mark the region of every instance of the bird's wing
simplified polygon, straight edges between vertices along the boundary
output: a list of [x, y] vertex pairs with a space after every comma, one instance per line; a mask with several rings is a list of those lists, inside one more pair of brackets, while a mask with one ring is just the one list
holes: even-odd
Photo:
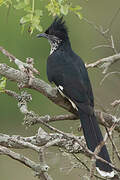
[[[85, 68], [84, 64], [81, 59], [75, 59], [79, 57], [74, 56], [74, 57], [67, 55], [62, 55], [62, 53], [60, 57], [60, 55], [57, 55], [57, 58], [51, 56], [48, 58], [47, 67], [47, 73], [49, 81], [53, 81], [56, 85], [56, 86], [61, 87], [61, 91], [71, 100], [77, 105], [78, 103], [82, 108], [82, 104], [87, 105], [91, 105], [91, 99], [88, 87], [90, 86], [91, 87], [89, 79], [86, 68]], [[90, 87], [91, 93], [92, 95], [92, 90]], [[66, 58], [67, 57], [69, 58]]]
[[73, 61], [75, 68], [76, 66], [77, 71], [79, 71], [81, 78], [82, 76], [82, 80], [84, 83], [84, 85], [86, 89], [88, 96], [90, 100], [90, 104], [93, 108], [94, 106], [94, 98], [91, 84], [88, 74], [87, 70], [84, 63], [80, 57], [73, 52], [74, 54], [74, 61]]
[[65, 72], [62, 76], [63, 80], [62, 86], [63, 88], [62, 92], [80, 109], [86, 113], [89, 114], [93, 113], [93, 111], [90, 105], [90, 100], [89, 98], [85, 87], [84, 84], [81, 79], [80, 76], [76, 75], [78, 73], [74, 73], [74, 76], [73, 73], [68, 74], [70, 73]]

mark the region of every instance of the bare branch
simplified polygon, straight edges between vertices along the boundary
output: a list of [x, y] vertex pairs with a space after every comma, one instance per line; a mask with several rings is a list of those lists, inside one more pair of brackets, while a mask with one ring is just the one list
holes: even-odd
[[[62, 115], [51, 117], [47, 115], [45, 116], [40, 116], [31, 111], [28, 110], [27, 103], [31, 100], [31, 96], [25, 92], [22, 92], [20, 95], [13, 91], [7, 90], [5, 90], [5, 93], [17, 99], [20, 110], [25, 116], [25, 124], [32, 125], [38, 123], [40, 123], [47, 127], [51, 130], [55, 132], [54, 135], [47, 134], [44, 130], [41, 129], [41, 133], [38, 133], [36, 137], [37, 141], [41, 139], [41, 135], [42, 134], [42, 138], [46, 136], [48, 139], [48, 141], [45, 141], [43, 147], [41, 148], [37, 146], [37, 143], [35, 144], [30, 143], [32, 142], [26, 142], [23, 137], [23, 139], [16, 139], [12, 138], [11, 140], [9, 137], [9, 146], [15, 146], [16, 143], [18, 148], [19, 147], [26, 148], [31, 148], [39, 153], [39, 157], [40, 163], [44, 163], [44, 148], [47, 148], [54, 145], [57, 146], [63, 147], [69, 151], [67, 152], [72, 152], [76, 153], [81, 152], [85, 154], [90, 157], [93, 157], [95, 160], [98, 159], [108, 164], [119, 172], [120, 170], [119, 168], [117, 168], [112, 164], [99, 157], [95, 151], [95, 153], [86, 148], [86, 144], [84, 142], [81, 138], [68, 133], [65, 133], [59, 130], [48, 124], [48, 122], [62, 120], [69, 119], [73, 120], [78, 118], [77, 113], [77, 112], [72, 106], [70, 102], [58, 92], [56, 88], [52, 88], [50, 85], [43, 81], [34, 77], [35, 76], [31, 76], [31, 82], [27, 73], [23, 71], [16, 70], [4, 64], [0, 64], [0, 74], [4, 75], [4, 76], [13, 81], [20, 83], [22, 82], [24, 85], [24, 87], [30, 88], [36, 90], [41, 93], [52, 101], [56, 104], [70, 112], [71, 112], [75, 115]], [[120, 121], [116, 121], [116, 117], [113, 116], [105, 113], [102, 113], [106, 121], [107, 118], [107, 125], [107, 126], [111, 126], [112, 124], [116, 123], [115, 130], [116, 128], [119, 133], [120, 131]], [[112, 56], [111, 57], [102, 59], [103, 65], [107, 64], [106, 67], [108, 68], [108, 64], [113, 63], [113, 62], [119, 60]], [[96, 111], [97, 116], [100, 121], [100, 112]], [[40, 178], [41, 176], [45, 178], [43, 171], [42, 170], [42, 174], [38, 173], [38, 177], [40, 174]], [[99, 150], [104, 145], [105, 141], [103, 141], [102, 145], [100, 144]], [[102, 120], [100, 124], [106, 125]], [[45, 132], [43, 136], [42, 132]], [[100, 63], [102, 62], [99, 59]], [[3, 144], [7, 144], [7, 142], [5, 143]], [[47, 177], [46, 180], [48, 180]], [[72, 149], [71, 147], [72, 144]]]
[[91, 49], [94, 50], [98, 48], [104, 48], [102, 47], [107, 48], [112, 48], [112, 46], [103, 44], [96, 46]]
[[114, 116], [110, 114], [102, 112], [103, 117], [105, 121], [104, 123], [101, 119], [101, 111], [100, 110], [96, 110], [95, 112], [96, 116], [97, 117], [100, 124], [104, 126], [110, 128], [116, 121], [117, 123], [117, 124], [115, 128], [116, 131], [120, 132], [120, 120], [117, 121], [117, 118]]
[[114, 72], [110, 72], [106, 74], [102, 80], [101, 79], [100, 85], [102, 85], [102, 84], [108, 76], [115, 74], [120, 74], [120, 72], [116, 71]]
[[[90, 170], [86, 164], [75, 154], [73, 152], [72, 154], [76, 160], [77, 160], [86, 168], [89, 173], [90, 171]], [[104, 178], [100, 177], [95, 174], [94, 175], [97, 179], [106, 180]]]
[[48, 172], [48, 167], [47, 165], [43, 165], [37, 164], [24, 156], [19, 154], [20, 153], [16, 153], [12, 151], [7, 148], [0, 145], [0, 154], [6, 155], [12, 158], [13, 159], [14, 159], [18, 161], [26, 166], [30, 168], [35, 172], [36, 172], [36, 176], [40, 176], [41, 178], [41, 180], [52, 180], [52, 179], [49, 175], [48, 177], [47, 170]]
[[[61, 96], [59, 92], [58, 92], [56, 88], [53, 88], [48, 84], [42, 80], [41, 80], [37, 78], [33, 78], [31, 86], [28, 85], [28, 81], [27, 76], [26, 74], [20, 71], [10, 67], [4, 64], [0, 64], [0, 74], [1, 74], [11, 80], [17, 82], [21, 82], [27, 85], [26, 86], [26, 87], [34, 89], [41, 93], [47, 97], [53, 102], [61, 107], [62, 107], [68, 111], [73, 113], [76, 115], [67, 115], [63, 116], [46, 118], [46, 115], [44, 119], [47, 119], [48, 122], [52, 121], [56, 119], [57, 121], [60, 117], [61, 120], [65, 118], [66, 119], [78, 119], [77, 112], [72, 106], [70, 102], [64, 97]], [[114, 121], [114, 117], [112, 115], [105, 113], [103, 113], [104, 118], [107, 123], [108, 123], [110, 127]], [[15, 96], [16, 98], [20, 97], [19, 95], [14, 93], [11, 91], [6, 90], [6, 93], [12, 96]], [[96, 113], [97, 118], [98, 116], [99, 122], [103, 125], [104, 125], [102, 121], [101, 123], [100, 116], [100, 111], [97, 110]], [[120, 124], [119, 122], [117, 127], [116, 125], [115, 131], [116, 129], [119, 133], [120, 131]], [[37, 123], [39, 121], [38, 119]]]
[[116, 100], [110, 104], [114, 107], [115, 107], [120, 104], [120, 98], [119, 100]]
[[[101, 59], [96, 61], [96, 62], [88, 64], [86, 64], [87, 69], [88, 68], [93, 67], [98, 67], [98, 66], [100, 67], [98, 68], [103, 68], [103, 74], [107, 72], [108, 69], [111, 65], [119, 60], [120, 60], [120, 53], [116, 54], [115, 55], [104, 58]], [[98, 65], [100, 65], [102, 66], [100, 66]]]
[[[109, 25], [109, 27], [105, 29], [100, 25], [96, 25], [94, 22], [90, 21], [86, 18], [83, 18], [85, 21], [86, 22], [91, 25], [92, 25], [95, 30], [104, 37], [108, 44], [107, 48], [108, 47], [110, 47], [116, 55], [118, 53], [116, 49], [115, 44], [113, 40], [113, 36], [111, 35], [110, 34], [110, 30], [112, 29], [110, 29], [114, 19], [115, 18], [117, 14], [116, 14]], [[104, 46], [106, 46], [105, 44]]]
[[40, 79], [34, 77], [31, 82], [31, 85], [29, 85], [29, 80], [27, 75], [26, 74], [26, 73], [20, 71], [10, 67], [4, 64], [0, 64], [0, 74], [6, 77], [12, 81], [13, 81], [24, 84], [26, 88], [29, 88], [34, 89], [41, 93], [45, 96], [47, 97], [56, 104], [57, 104], [62, 107], [69, 111], [70, 112], [77, 114], [77, 111], [74, 109], [73, 108], [71, 104], [67, 99], [67, 98], [61, 96], [61, 95], [57, 90], [56, 88], [52, 88], [49, 84]]
[[108, 27], [109, 31], [110, 31], [113, 24], [117, 16], [120, 12], [120, 8], [119, 7], [111, 19], [110, 24], [109, 22]]
[[26, 72], [26, 69], [32, 71], [30, 72], [28, 70], [28, 74], [31, 73], [32, 72], [38, 74], [40, 74], [38, 73], [40, 72], [33, 67], [34, 61], [33, 63], [33, 58], [28, 58], [26, 59], [26, 63], [25, 63], [18, 59], [13, 55], [6, 50], [2, 47], [0, 45], [0, 51], [6, 56], [11, 60], [9, 61], [13, 61], [18, 67], [22, 72]]

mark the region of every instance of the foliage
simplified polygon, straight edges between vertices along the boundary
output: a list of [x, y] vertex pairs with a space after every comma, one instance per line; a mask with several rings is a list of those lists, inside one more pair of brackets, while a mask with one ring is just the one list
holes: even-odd
[[[47, 4], [46, 6], [46, 1], [42, 0], [0, 0], [0, 7], [3, 6], [4, 6], [10, 10], [11, 7], [15, 9], [16, 11], [20, 10], [23, 12], [20, 14], [24, 14], [24, 16], [20, 17], [20, 23], [22, 26], [23, 27], [22, 29], [23, 31], [26, 24], [28, 26], [26, 26], [27, 28], [29, 33], [32, 34], [34, 30], [39, 30], [37, 31], [42, 32], [43, 30], [41, 22], [41, 20], [45, 12], [46, 12], [45, 9], [48, 11], [48, 15], [55, 16], [65, 16], [72, 12], [73, 13], [78, 16], [79, 19], [82, 19], [82, 15], [80, 11], [82, 8], [82, 7], [78, 5], [74, 6], [72, 4], [69, 0], [47, 0]], [[4, 77], [3, 76], [0, 80], [0, 93], [5, 91], [4, 90], [6, 85], [6, 78]], [[41, 2], [45, 4], [43, 9], [38, 8], [38, 4], [37, 7], [36, 9], [36, 4], [41, 3]]]
[[[63, 15], [65, 16], [72, 12], [73, 13], [79, 18], [82, 19], [82, 15], [80, 11], [82, 8], [82, 7], [78, 5], [74, 6], [72, 4], [69, 0], [47, 0], [47, 4], [46, 6], [46, 2], [42, 0], [22, 0], [0, 0], [0, 6], [4, 5], [5, 6], [10, 8], [11, 6], [16, 10], [21, 10], [26, 14], [20, 18], [20, 23], [24, 29], [24, 25], [28, 25], [28, 33], [29, 31], [31, 35], [32, 34], [34, 30], [38, 30], [38, 31], [42, 32], [43, 28], [42, 27], [41, 21], [43, 14], [44, 16], [45, 10], [46, 8], [47, 10], [49, 15], [55, 16], [59, 16]], [[41, 9], [37, 7], [36, 9], [36, 3], [38, 3], [40, 4], [41, 2], [45, 4], [44, 8], [42, 9]]]
[[4, 92], [6, 85], [6, 78], [4, 77], [3, 76], [0, 80], [0, 93]]
[[54, 16], [59, 15], [57, 16], [63, 15], [67, 15], [70, 11], [76, 14], [81, 20], [82, 16], [82, 15], [79, 10], [83, 9], [82, 8], [81, 6], [77, 5], [76, 7], [72, 7], [72, 3], [71, 3], [67, 0], [50, 0], [50, 1], [46, 7], [48, 10], [49, 14]]

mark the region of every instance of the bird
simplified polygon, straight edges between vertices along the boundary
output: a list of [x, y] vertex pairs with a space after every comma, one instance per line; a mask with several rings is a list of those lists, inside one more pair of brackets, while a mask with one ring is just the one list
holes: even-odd
[[[61, 94], [65, 96], [71, 102], [72, 106], [76, 109], [81, 122], [81, 124], [88, 149], [93, 152], [94, 152], [96, 147], [103, 141], [103, 137], [95, 115], [94, 110], [94, 98], [91, 84], [87, 70], [83, 61], [72, 49], [69, 37], [68, 29], [65, 21], [62, 15], [62, 17], [55, 17], [55, 18], [50, 26], [42, 33], [37, 35], [38, 38], [42, 37], [46, 38], [49, 42], [51, 47], [50, 53], [47, 60], [47, 75], [49, 82], [54, 83], [57, 87]], [[114, 177], [114, 171], [110, 165], [97, 159], [96, 162], [96, 168], [98, 172], [101, 176], [108, 177]], [[99, 156], [110, 163], [111, 163], [111, 161], [105, 144], [101, 149], [97, 156]]]

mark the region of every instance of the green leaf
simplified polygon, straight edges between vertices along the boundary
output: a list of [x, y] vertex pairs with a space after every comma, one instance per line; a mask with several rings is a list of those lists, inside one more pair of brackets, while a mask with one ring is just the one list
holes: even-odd
[[14, 8], [18, 10], [26, 7], [26, 6], [25, 2], [19, 2], [18, 4], [14, 5]]
[[43, 30], [42, 26], [41, 25], [37, 25], [36, 28], [38, 31], [42, 32]]
[[50, 0], [50, 4], [49, 2], [48, 5], [46, 7], [50, 15], [56, 16], [57, 14], [59, 17], [60, 13], [60, 4], [55, 0]]
[[6, 85], [6, 78], [4, 77], [3, 76], [0, 80], [0, 93], [4, 92]]
[[24, 9], [25, 12], [29, 13], [33, 13], [32, 10], [30, 6], [26, 6]]
[[30, 0], [24, 0], [24, 2], [27, 6], [28, 5], [30, 4]]
[[38, 24], [39, 26], [40, 20], [38, 16], [33, 16], [31, 23], [32, 23], [32, 26], [36, 27]]
[[20, 24], [24, 24], [31, 21], [33, 15], [31, 14], [27, 14], [27, 15], [22, 17], [20, 20]]
[[67, 5], [61, 5], [60, 11], [62, 13], [60, 14], [67, 15], [69, 10], [69, 5], [65, 4]]
[[34, 12], [36, 16], [41, 17], [39, 16], [43, 16], [43, 11], [39, 9], [36, 9]]

